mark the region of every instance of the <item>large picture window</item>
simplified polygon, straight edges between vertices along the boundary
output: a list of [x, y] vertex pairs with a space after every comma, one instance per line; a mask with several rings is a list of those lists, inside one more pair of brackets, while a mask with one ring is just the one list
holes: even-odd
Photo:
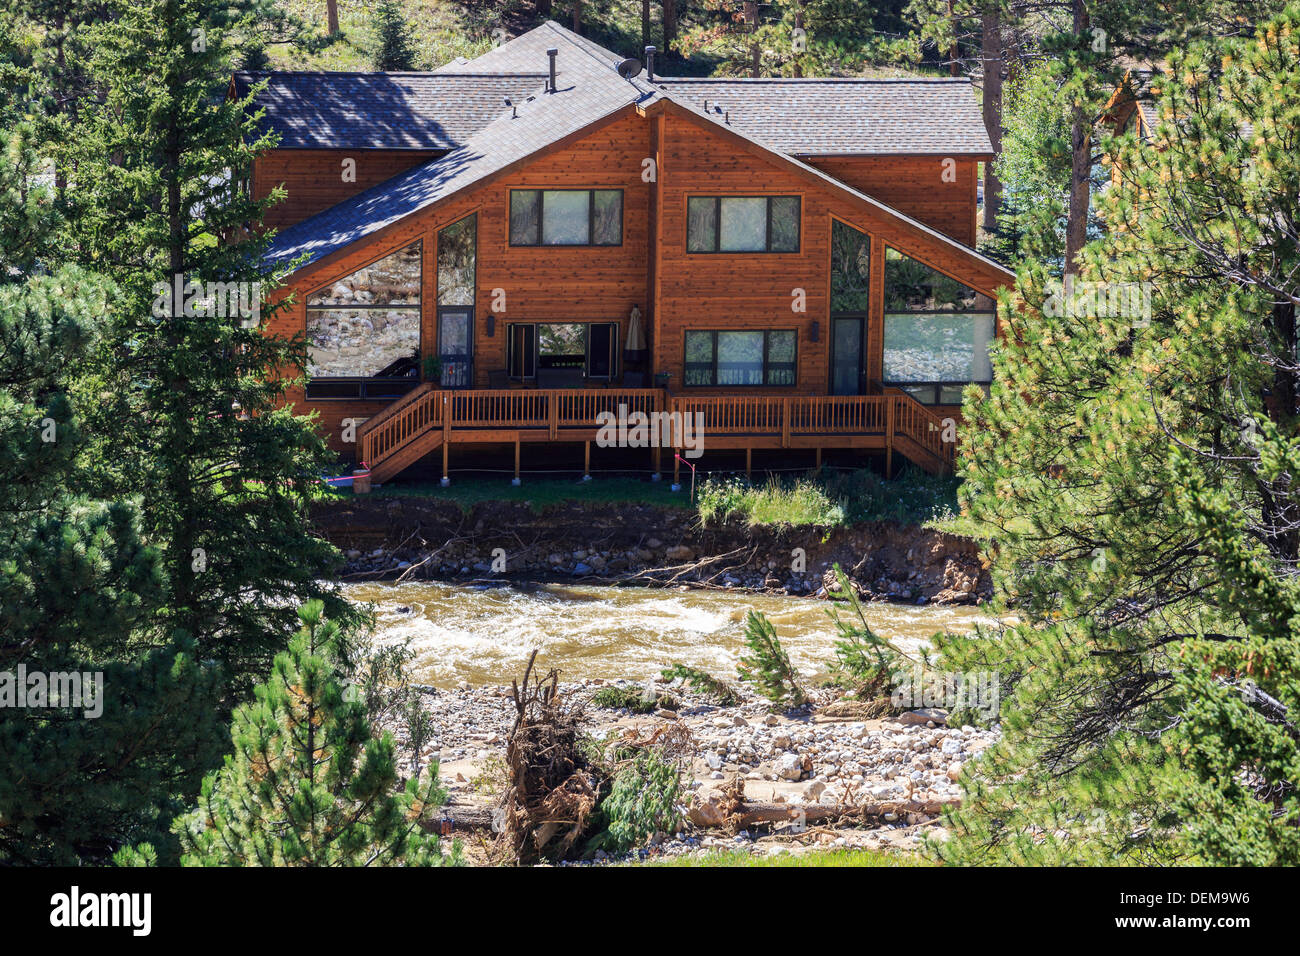
[[903, 389], [925, 404], [960, 404], [962, 388], [971, 383], [988, 385], [993, 379], [988, 349], [996, 334], [996, 310], [992, 299], [949, 277], [892, 249], [886, 250], [883, 383]]
[[622, 244], [623, 216], [623, 190], [598, 190], [512, 190], [510, 194], [510, 245], [515, 246], [617, 246]]
[[535, 380], [540, 387], [577, 387], [586, 379], [609, 380], [617, 374], [618, 324], [599, 323], [513, 323], [507, 326], [507, 365], [510, 377], [519, 380]]
[[801, 198], [797, 196], [715, 197], [689, 197], [687, 204], [687, 251], [693, 253], [720, 253], [753, 252], [796, 253], [800, 250]]
[[737, 330], [733, 331], [688, 331], [685, 336], [684, 386], [792, 386], [796, 384], [797, 333], [793, 330]]
[[403, 394], [418, 383], [419, 373], [422, 259], [422, 243], [417, 241], [308, 295], [306, 306], [306, 328], [308, 348], [308, 398], [388, 398]]

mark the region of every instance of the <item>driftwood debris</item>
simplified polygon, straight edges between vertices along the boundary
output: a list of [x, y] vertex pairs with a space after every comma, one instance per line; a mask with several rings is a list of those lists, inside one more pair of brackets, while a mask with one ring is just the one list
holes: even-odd
[[735, 832], [753, 827], [786, 824], [803, 826], [824, 823], [867, 825], [882, 822], [893, 822], [890, 817], [901, 820], [912, 814], [931, 816], [941, 813], [945, 807], [955, 805], [956, 800], [903, 800], [862, 803], [850, 801], [832, 804], [813, 803], [799, 804], [748, 801], [744, 795], [744, 780], [736, 777], [720, 792], [691, 806], [690, 819], [695, 826], [702, 828], [720, 827]]
[[599, 780], [582, 749], [579, 730], [582, 703], [562, 701], [558, 692], [558, 671], [552, 670], [540, 677], [533, 674], [537, 650], [532, 651], [522, 681], [511, 683], [517, 715], [506, 746], [506, 769], [509, 782], [499, 804], [502, 841], [512, 858], [520, 864], [567, 857], [583, 834], [596, 803]]

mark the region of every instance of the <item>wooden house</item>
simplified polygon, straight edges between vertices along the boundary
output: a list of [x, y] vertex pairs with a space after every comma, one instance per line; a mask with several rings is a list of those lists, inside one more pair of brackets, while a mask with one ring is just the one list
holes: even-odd
[[[550, 21], [473, 60], [458, 60], [433, 73], [246, 73], [233, 78], [236, 95], [266, 82], [255, 101], [281, 140], [251, 171], [256, 195], [282, 185], [288, 198], [273, 209], [271, 259], [290, 272], [268, 332], [308, 335], [308, 385], [290, 396], [298, 410], [316, 409], [333, 445], [386, 481], [430, 454], [446, 476], [457, 445], [489, 444], [528, 449], [529, 460], [576, 463], [576, 444], [590, 457], [603, 413], [688, 415], [702, 424], [707, 449], [785, 449], [800, 463], [824, 448], [880, 449], [936, 471], [950, 467], [963, 387], [991, 381], [987, 348], [998, 332], [993, 295], [1014, 277], [976, 249], [977, 168], [992, 152], [972, 88], [961, 79], [687, 79], [658, 76], [652, 61], [627, 60]], [[672, 442], [649, 451], [655, 469], [674, 460]]]

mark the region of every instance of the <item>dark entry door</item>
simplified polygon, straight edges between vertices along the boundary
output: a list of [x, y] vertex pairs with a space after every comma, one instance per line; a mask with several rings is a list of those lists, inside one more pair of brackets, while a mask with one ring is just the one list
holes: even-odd
[[831, 322], [831, 375], [830, 390], [832, 395], [859, 395], [865, 393], [865, 367], [864, 358], [865, 336], [865, 319], [861, 317], [832, 317]]
[[469, 388], [473, 383], [473, 311], [471, 307], [448, 306], [439, 308], [438, 339], [438, 348], [442, 369], [441, 385], [446, 388]]

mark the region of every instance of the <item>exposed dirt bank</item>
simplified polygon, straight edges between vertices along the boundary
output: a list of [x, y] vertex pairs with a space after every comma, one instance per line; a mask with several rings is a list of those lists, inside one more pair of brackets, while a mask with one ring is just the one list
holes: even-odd
[[926, 603], [975, 603], [989, 597], [992, 585], [973, 541], [949, 534], [891, 523], [872, 523], [845, 528], [748, 526], [732, 521], [701, 526], [695, 513], [682, 509], [622, 503], [567, 503], [539, 513], [520, 503], [479, 503], [466, 512], [455, 504], [430, 499], [358, 498], [323, 501], [314, 507], [312, 517], [317, 531], [347, 553], [346, 580], [394, 578], [555, 580], [740, 589], [803, 595], [821, 595], [834, 580], [832, 567], [839, 563], [865, 598]]

